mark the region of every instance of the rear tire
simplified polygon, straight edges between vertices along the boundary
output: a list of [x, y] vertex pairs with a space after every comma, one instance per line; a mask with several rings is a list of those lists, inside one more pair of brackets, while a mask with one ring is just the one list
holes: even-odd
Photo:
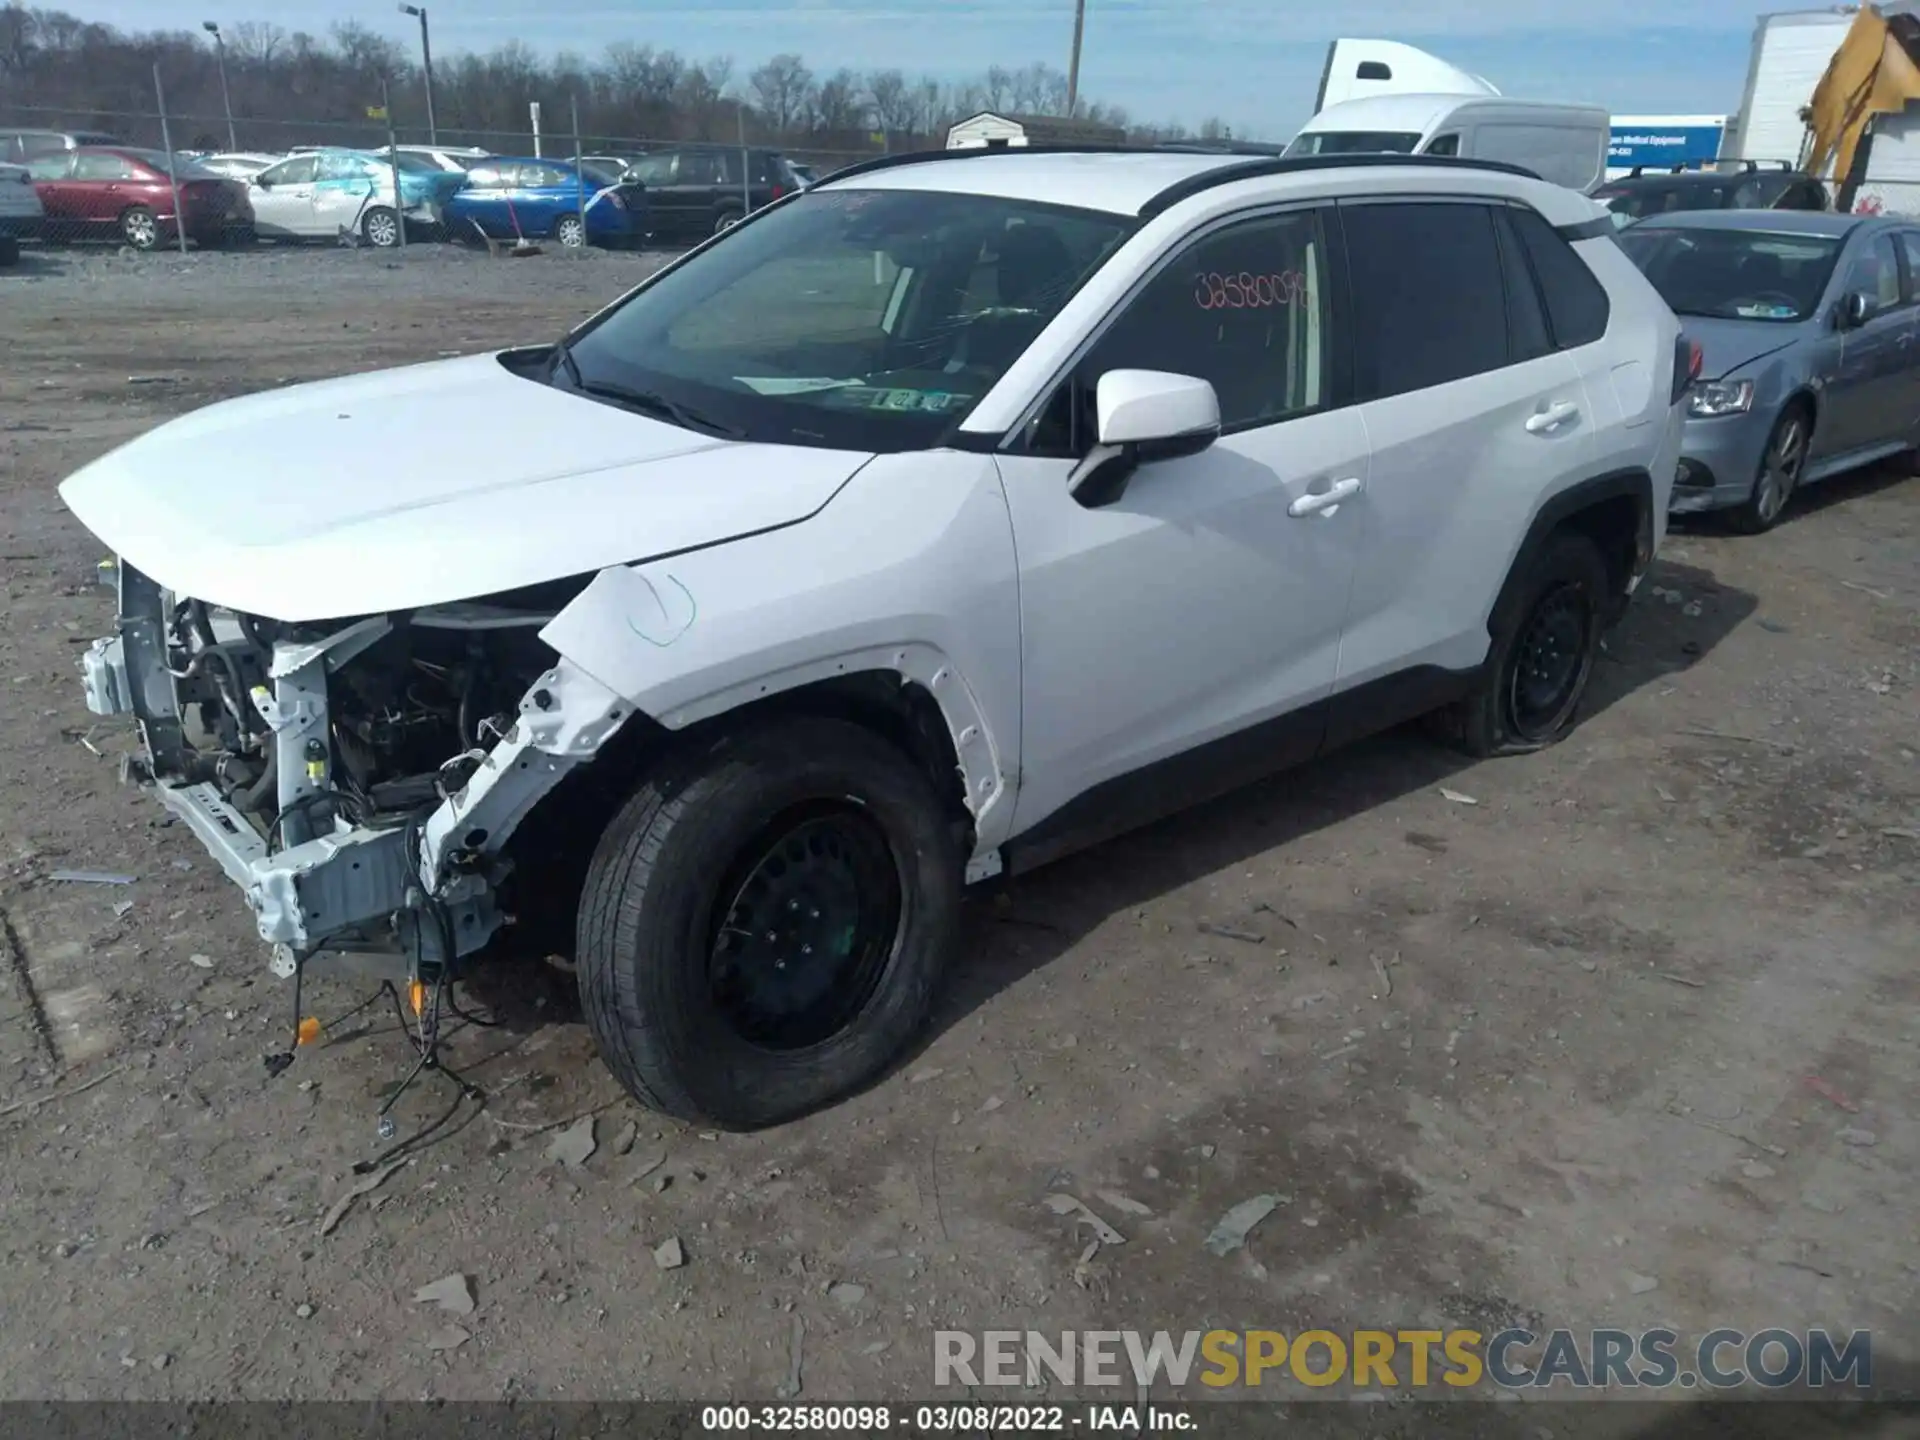
[[1436, 727], [1454, 746], [1477, 758], [1527, 753], [1551, 746], [1571, 731], [1599, 651], [1612, 586], [1600, 549], [1586, 536], [1565, 531], [1552, 537], [1520, 578], [1517, 599], [1496, 635], [1474, 692], [1435, 716]]
[[956, 944], [963, 861], [955, 831], [928, 778], [905, 756], [870, 731], [836, 720], [804, 718], [752, 726], [666, 760], [608, 824], [589, 867], [578, 921], [576, 959], [585, 1017], [609, 1069], [641, 1103], [681, 1118], [731, 1129], [758, 1128], [800, 1116], [849, 1094], [887, 1067], [925, 1022]]
[[723, 208], [717, 213], [712, 232], [717, 235], [731, 228], [743, 219], [743, 211], [737, 208]]
[[401, 242], [400, 217], [391, 207], [375, 206], [366, 212], [362, 220], [362, 233], [367, 243], [376, 248], [396, 248]]
[[1805, 464], [1813, 420], [1805, 404], [1795, 400], [1783, 411], [1768, 438], [1750, 494], [1742, 504], [1726, 513], [1729, 525], [1741, 534], [1756, 535], [1772, 529], [1783, 516], [1795, 493]]
[[0, 268], [12, 267], [18, 264], [21, 252], [18, 240], [12, 236], [0, 237]]
[[120, 217], [119, 225], [124, 242], [135, 250], [150, 251], [158, 246], [160, 238], [160, 225], [153, 211], [147, 207], [137, 205], [128, 208]]

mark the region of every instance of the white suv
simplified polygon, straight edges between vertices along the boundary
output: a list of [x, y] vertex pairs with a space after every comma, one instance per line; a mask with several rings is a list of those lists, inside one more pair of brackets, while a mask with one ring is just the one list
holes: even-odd
[[1689, 373], [1676, 319], [1616, 245], [1599, 205], [1506, 167], [1461, 161], [1024, 151], [900, 156], [844, 171], [693, 250], [558, 343], [265, 392], [173, 421], [67, 480], [65, 502], [118, 555], [119, 629], [84, 657], [90, 704], [139, 718], [151, 780], [246, 893], [283, 976], [347, 959], [417, 981], [432, 1016], [448, 978], [505, 923], [570, 922], [587, 1021], [620, 1081], [649, 1105], [722, 1126], [757, 1127], [829, 1102], [884, 1068], [924, 1020], [953, 953], [963, 887], [1052, 857], [1415, 715], [1435, 711], [1475, 755], [1546, 746], [1569, 728], [1600, 642], [1663, 538]]

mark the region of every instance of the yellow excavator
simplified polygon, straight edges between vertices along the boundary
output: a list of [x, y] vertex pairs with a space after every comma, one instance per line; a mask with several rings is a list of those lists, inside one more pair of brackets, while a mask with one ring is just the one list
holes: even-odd
[[1807, 127], [1801, 158], [1801, 170], [1814, 176], [1832, 175], [1837, 188], [1836, 209], [1850, 211], [1865, 175], [1873, 121], [1877, 116], [1901, 114], [1909, 102], [1920, 98], [1920, 19], [1907, 15], [1883, 16], [1873, 5], [1862, 5], [1801, 116]]

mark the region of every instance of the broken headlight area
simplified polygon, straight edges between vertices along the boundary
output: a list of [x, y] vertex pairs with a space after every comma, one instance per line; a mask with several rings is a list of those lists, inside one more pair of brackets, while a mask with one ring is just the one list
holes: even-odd
[[262, 937], [275, 947], [275, 971], [292, 975], [320, 955], [383, 978], [418, 978], [478, 949], [508, 920], [496, 900], [512, 866], [505, 843], [534, 806], [621, 725], [625, 711], [618, 698], [552, 651], [538, 632], [582, 586], [571, 582], [425, 610], [288, 626], [172, 594], [124, 563], [117, 567], [119, 633], [96, 643], [82, 660], [90, 709], [133, 714], [143, 742], [142, 772], [244, 891]]

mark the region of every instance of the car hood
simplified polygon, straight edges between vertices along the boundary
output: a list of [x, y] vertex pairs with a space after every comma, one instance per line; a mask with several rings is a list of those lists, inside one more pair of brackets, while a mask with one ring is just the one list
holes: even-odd
[[59, 486], [66, 506], [115, 554], [177, 593], [285, 622], [316, 620], [450, 603], [701, 547], [804, 520], [824, 507], [871, 455], [715, 439], [516, 376], [491, 354], [307, 384], [223, 402], [167, 423], [86, 466]]
[[1770, 321], [1682, 315], [1679, 319], [1687, 337], [1701, 344], [1703, 352], [1702, 379], [1718, 380], [1759, 360], [1783, 350], [1808, 336], [1811, 322], [1788, 324]]

